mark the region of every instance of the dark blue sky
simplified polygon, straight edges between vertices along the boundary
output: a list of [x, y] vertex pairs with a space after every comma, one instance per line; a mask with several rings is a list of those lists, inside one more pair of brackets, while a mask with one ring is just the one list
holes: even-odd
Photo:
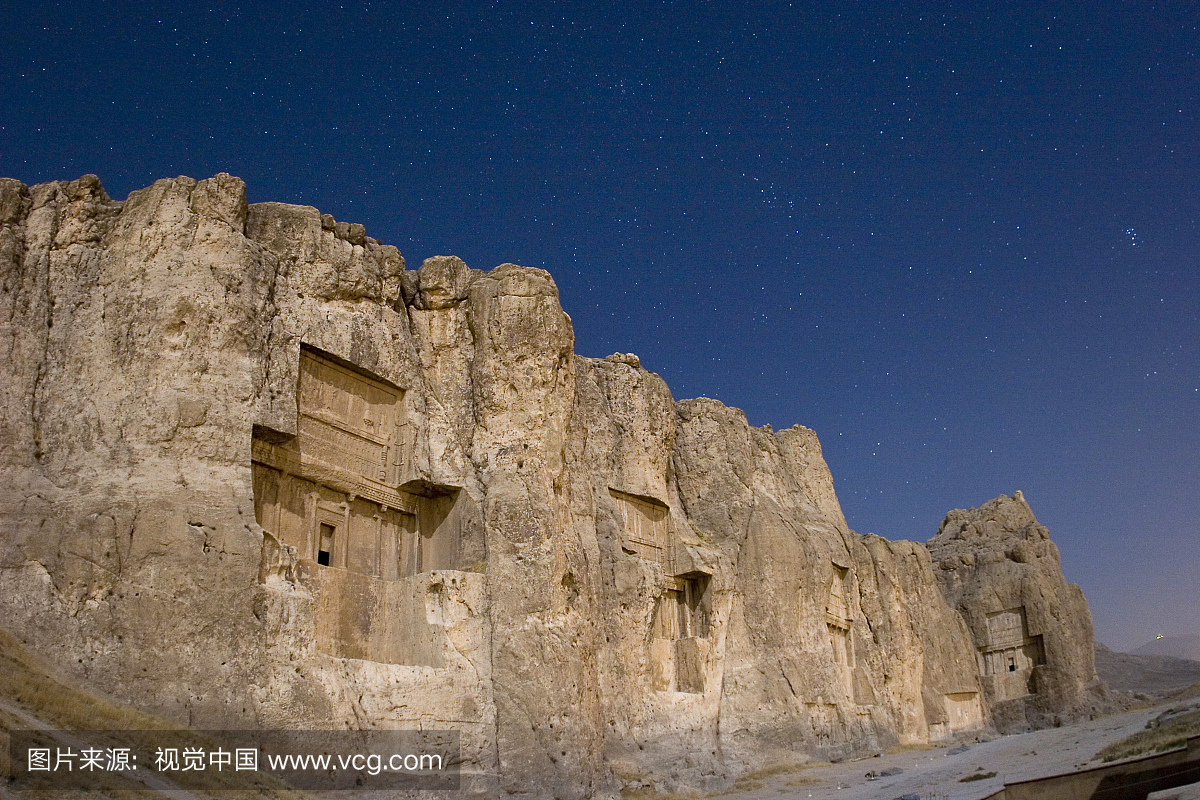
[[1200, 324], [1200, 9], [1193, 3], [788, 4], [670, 3], [408, 3], [93, 3], [0, 4], [0, 173], [31, 183], [96, 173], [117, 199], [162, 177], [230, 172], [247, 180], [249, 199], [311, 204], [400, 248], [413, 269], [431, 254], [457, 254], [478, 269], [509, 261], [552, 271], [584, 356], [633, 351], [682, 398], [705, 395], [744, 409], [754, 425], [803, 423], [819, 432], [850, 526], [892, 538], [928, 539], [947, 511], [1021, 489], [1062, 550], [1065, 571], [1088, 595], [1100, 640], [1124, 650], [1163, 634], [1200, 631]]

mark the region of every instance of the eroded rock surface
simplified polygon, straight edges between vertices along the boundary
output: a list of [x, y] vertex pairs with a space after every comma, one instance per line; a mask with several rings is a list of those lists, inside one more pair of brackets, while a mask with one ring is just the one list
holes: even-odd
[[[593, 360], [575, 355], [572, 327], [548, 272], [506, 264], [482, 273], [447, 255], [408, 271], [400, 252], [313, 208], [267, 203], [247, 206], [242, 181], [223, 174], [207, 180], [169, 179], [113, 202], [94, 177], [32, 187], [0, 180], [0, 602], [6, 627], [85, 686], [196, 726], [451, 728], [462, 731], [466, 791], [471, 794], [591, 797], [629, 786], [719, 789], [747, 770], [778, 761], [839, 757], [974, 731], [992, 722], [1038, 724], [1081, 708], [1092, 668], [1090, 618], [1080, 593], [1062, 580], [1055, 550], [1022, 501], [1003, 498], [979, 512], [953, 512], [931, 547], [856, 534], [845, 524], [815, 432], [751, 427], [741, 412], [706, 398], [676, 402], [664, 382], [627, 353]], [[1008, 635], [1029, 659], [1033, 699], [1011, 696], [1012, 678], [981, 670], [980, 650], [1008, 653]]]
[[1058, 551], [1045, 527], [1039, 524], [1020, 491], [1011, 496], [1002, 495], [976, 509], [951, 511], [927, 545], [936, 563], [938, 580], [946, 597], [967, 619], [980, 660], [983, 688], [998, 729], [1012, 732], [1072, 721], [1090, 713], [1097, 702], [1105, 702], [1096, 672], [1091, 615], [1080, 587], [1064, 580]]

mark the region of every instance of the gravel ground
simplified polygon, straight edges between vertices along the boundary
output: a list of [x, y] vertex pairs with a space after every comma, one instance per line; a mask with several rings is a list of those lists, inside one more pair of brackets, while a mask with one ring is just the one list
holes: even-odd
[[[829, 800], [891, 800], [907, 794], [917, 795], [924, 800], [979, 800], [1001, 788], [1005, 782], [1048, 776], [1088, 766], [1093, 755], [1109, 744], [1144, 728], [1147, 721], [1173, 704], [1165, 704], [1066, 727], [1000, 737], [990, 741], [916, 749], [762, 778], [757, 789], [723, 795], [724, 800], [753, 800], [791, 798], [823, 798]], [[995, 772], [995, 777], [963, 783], [961, 779], [971, 775]], [[901, 771], [884, 777], [881, 773]], [[868, 779], [868, 772], [878, 777]]]

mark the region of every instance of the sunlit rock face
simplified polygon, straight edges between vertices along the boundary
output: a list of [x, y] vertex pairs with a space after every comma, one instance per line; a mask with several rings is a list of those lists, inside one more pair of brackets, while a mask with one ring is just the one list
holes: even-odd
[[[675, 402], [664, 382], [630, 355], [580, 358], [550, 274], [509, 264], [482, 273], [453, 257], [431, 258], [413, 272], [397, 250], [313, 208], [270, 203], [247, 205], [242, 181], [221, 174], [208, 180], [170, 179], [112, 202], [94, 177], [30, 187], [0, 180], [0, 393], [0, 602], [6, 627], [84, 686], [199, 727], [456, 729], [462, 732], [465, 786], [473, 794], [590, 797], [629, 785], [713, 789], [767, 763], [843, 756], [956, 736], [999, 721], [1038, 724], [1075, 709], [1091, 665], [1076, 650], [1092, 640], [1086, 604], [1058, 573], [1057, 555], [1024, 505], [996, 521], [1011, 547], [987, 525], [975, 550], [950, 544], [950, 520], [933, 542], [936, 559], [921, 545], [856, 534], [846, 524], [813, 431], [752, 428], [741, 412], [708, 398]], [[1021, 668], [996, 674], [1011, 655]]]
[[1080, 587], [1066, 582], [1061, 570], [1059, 554], [1045, 527], [1039, 524], [1020, 491], [1010, 497], [1002, 495], [977, 509], [949, 511], [936, 536], [926, 543], [935, 561], [938, 580], [946, 598], [967, 620], [977, 652], [985, 699], [997, 727], [1006, 733], [1072, 721], [1090, 713], [1104, 695], [1096, 674], [1091, 615]]

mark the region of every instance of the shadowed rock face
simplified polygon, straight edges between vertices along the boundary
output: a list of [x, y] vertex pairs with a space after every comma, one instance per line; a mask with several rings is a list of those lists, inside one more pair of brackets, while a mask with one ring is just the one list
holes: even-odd
[[[312, 208], [269, 203], [247, 206], [242, 181], [221, 174], [209, 180], [170, 179], [112, 202], [94, 177], [30, 187], [0, 179], [0, 393], [0, 602], [7, 627], [78, 681], [118, 698], [200, 727], [401, 727], [461, 730], [467, 788], [476, 793], [588, 797], [634, 780], [713, 789], [771, 761], [837, 756], [939, 738], [1020, 717], [1034, 724], [1081, 708], [1083, 685], [1092, 678], [1090, 617], [1078, 589], [1062, 582], [1055, 550], [1022, 501], [992, 502], [987, 519], [953, 511], [933, 547], [858, 535], [847, 527], [814, 432], [750, 427], [742, 413], [707, 398], [675, 402], [664, 382], [628, 354], [593, 360], [575, 355], [572, 328], [549, 273], [508, 264], [480, 273], [453, 257], [434, 257], [410, 272], [398, 251]], [[980, 677], [980, 648], [1048, 662], [1030, 666], [1035, 698], [999, 696], [1020, 681]]]
[[980, 660], [984, 692], [997, 727], [1005, 733], [1057, 724], [1084, 716], [1100, 698], [1096, 670], [1091, 616], [1081, 589], [1063, 578], [1057, 549], [1019, 491], [1011, 497], [1002, 495], [976, 509], [951, 511], [927, 546], [937, 566], [937, 577], [945, 597], [967, 619]]

